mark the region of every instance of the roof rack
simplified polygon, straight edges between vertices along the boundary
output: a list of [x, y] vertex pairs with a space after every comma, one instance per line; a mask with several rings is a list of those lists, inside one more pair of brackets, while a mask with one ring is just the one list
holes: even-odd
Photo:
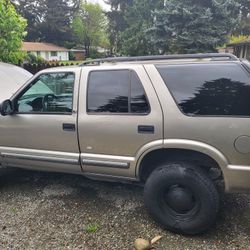
[[87, 61], [79, 65], [82, 66], [86, 66], [90, 64], [93, 65], [100, 65], [101, 63], [108, 62], [114, 62], [112, 63], [121, 62], [129, 62], [144, 61], [165, 60], [186, 59], [202, 59], [211, 58], [211, 60], [220, 60], [238, 61], [238, 59], [235, 55], [228, 53], [207, 53], [203, 54], [185, 54], [165, 55], [144, 56], [126, 57], [111, 57], [92, 60]]

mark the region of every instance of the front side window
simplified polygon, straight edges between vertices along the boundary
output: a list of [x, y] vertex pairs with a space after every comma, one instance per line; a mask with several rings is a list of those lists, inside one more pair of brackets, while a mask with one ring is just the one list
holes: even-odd
[[73, 95], [74, 79], [75, 77], [73, 73], [69, 72], [64, 73], [54, 73], [44, 74], [40, 75], [37, 79], [33, 81], [25, 91], [17, 98], [16, 103], [16, 111], [19, 113], [33, 113], [31, 112], [40, 113], [67, 113], [72, 112]]
[[137, 75], [134, 71], [126, 70], [107, 70], [105, 71], [95, 71], [90, 73], [88, 85], [87, 107], [87, 111], [90, 112], [100, 113], [104, 112], [113, 113], [149, 113], [149, 107], [145, 93], [142, 85]]
[[169, 89], [182, 112], [188, 115], [229, 116], [250, 116], [250, 79], [248, 74], [240, 65], [232, 63], [227, 63], [221, 64], [199, 64], [177, 65], [157, 65], [156, 67], [161, 75], [166, 85]]

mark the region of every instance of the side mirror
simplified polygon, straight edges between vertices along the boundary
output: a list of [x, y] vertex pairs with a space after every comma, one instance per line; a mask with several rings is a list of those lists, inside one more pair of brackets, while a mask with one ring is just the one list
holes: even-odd
[[14, 110], [13, 108], [13, 104], [11, 100], [8, 99], [8, 100], [3, 101], [0, 107], [0, 112], [2, 116], [5, 116], [13, 114]]

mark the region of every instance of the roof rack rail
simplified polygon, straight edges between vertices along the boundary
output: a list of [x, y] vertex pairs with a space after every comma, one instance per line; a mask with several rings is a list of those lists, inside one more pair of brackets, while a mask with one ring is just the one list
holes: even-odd
[[184, 54], [164, 55], [144, 56], [124, 57], [112, 57], [97, 59], [87, 61], [79, 65], [80, 66], [85, 66], [90, 64], [94, 65], [92, 64], [98, 65], [105, 62], [115, 62], [113, 63], [120, 62], [127, 62], [146, 61], [161, 60], [165, 60], [186, 59], [201, 59], [210, 58], [213, 60], [218, 60], [223, 58], [225, 60], [234, 61], [238, 61], [238, 59], [235, 55], [228, 53], [205, 53], [203, 54]]

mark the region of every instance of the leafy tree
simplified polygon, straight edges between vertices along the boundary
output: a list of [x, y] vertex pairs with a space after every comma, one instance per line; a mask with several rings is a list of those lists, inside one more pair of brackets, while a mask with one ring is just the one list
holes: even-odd
[[83, 45], [85, 49], [87, 57], [90, 55], [90, 50], [92, 46], [99, 46], [106, 47], [108, 42], [105, 31], [106, 25], [106, 19], [99, 4], [82, 3], [77, 14], [75, 15], [72, 26], [75, 35], [77, 40], [78, 45]]
[[244, 35], [234, 36], [234, 35], [230, 37], [229, 44], [239, 43], [240, 42], [245, 42], [250, 40], [250, 36], [248, 35]]
[[26, 34], [25, 29], [27, 24], [25, 19], [22, 18], [16, 11], [14, 7], [9, 0], [0, 0], [0, 61], [8, 62], [16, 64], [23, 60], [25, 56], [25, 52], [21, 52], [22, 40]]
[[170, 0], [165, 1], [164, 8], [154, 12], [155, 18], [154, 16], [155, 21], [148, 33], [148, 37], [155, 48], [159, 50], [160, 53], [168, 53], [166, 52], [179, 53], [214, 52], [216, 47], [226, 42], [229, 34], [235, 26], [237, 22], [237, 16], [234, 15], [239, 9], [239, 7], [234, 0], [206, 0], [202, 1], [196, 0]]

